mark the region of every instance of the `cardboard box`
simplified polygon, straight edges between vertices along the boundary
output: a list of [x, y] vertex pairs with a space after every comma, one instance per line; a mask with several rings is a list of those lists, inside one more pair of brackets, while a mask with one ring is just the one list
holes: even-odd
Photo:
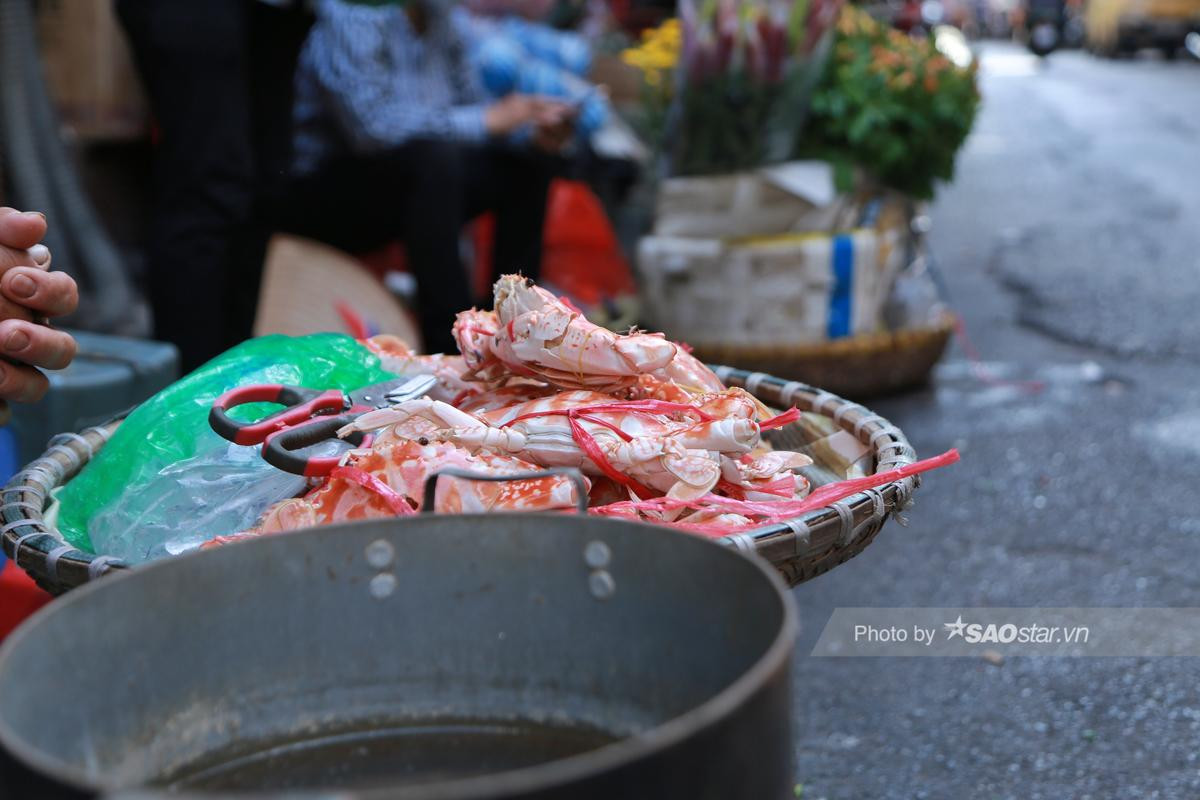
[[124, 35], [115, 16], [112, 2], [108, 0], [41, 0], [36, 5], [38, 34], [47, 83], [65, 125], [79, 138], [113, 140], [137, 138], [146, 134], [148, 117], [147, 106]]
[[660, 183], [653, 234], [657, 236], [713, 238], [732, 238], [830, 230], [844, 226], [844, 219], [852, 212], [850, 198], [839, 196], [835, 189], [832, 167], [828, 163], [807, 161], [790, 163], [727, 175], [669, 178]]
[[643, 305], [648, 324], [672, 337], [695, 345], [718, 344], [765, 345], [811, 343], [878, 330], [883, 300], [887, 290], [886, 264], [880, 260], [879, 236], [874, 229], [861, 229], [835, 234], [792, 234], [735, 241], [673, 237], [645, 237], [639, 245], [638, 265], [643, 284]]
[[338, 311], [338, 303], [345, 303], [379, 332], [396, 335], [420, 353], [420, 336], [409, 314], [381, 283], [353, 257], [329, 246], [299, 237], [277, 235], [272, 238], [268, 248], [254, 329], [255, 336], [277, 333], [296, 336], [328, 331], [348, 333], [347, 326]]
[[698, 344], [781, 345], [811, 343], [881, 330], [882, 312], [897, 274], [909, 256], [906, 250], [911, 204], [903, 196], [862, 185], [858, 192], [838, 194], [830, 164], [800, 161], [729, 175], [669, 179], [661, 183], [653, 234], [639, 242], [638, 260], [646, 322], [675, 338]]

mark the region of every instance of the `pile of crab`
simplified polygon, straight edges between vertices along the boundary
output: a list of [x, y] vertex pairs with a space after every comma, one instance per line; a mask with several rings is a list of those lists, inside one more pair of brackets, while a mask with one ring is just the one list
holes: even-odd
[[[507, 275], [494, 284], [494, 311], [469, 310], [459, 314], [453, 329], [460, 355], [416, 355], [396, 337], [380, 336], [367, 341], [389, 371], [399, 374], [433, 374], [439, 381], [430, 395], [364, 414], [338, 433], [373, 432], [370, 448], [350, 451], [323, 484], [303, 496], [273, 505], [249, 534], [257, 535], [344, 521], [414, 514], [422, 509], [425, 482], [435, 473], [450, 467], [499, 476], [552, 467], [575, 467], [586, 476], [589, 512], [636, 518], [717, 536], [793, 515], [810, 491], [810, 483], [796, 471], [812, 462], [807, 455], [770, 448], [763, 433], [796, 421], [799, 411], [773, 412], [742, 388], [726, 388], [716, 374], [663, 334], [634, 331], [620, 335], [590, 322], [576, 308], [521, 276]], [[446, 513], [563, 510], [577, 507], [577, 484], [559, 474], [540, 478], [491, 483], [444, 477], [438, 481], [433, 510]]]

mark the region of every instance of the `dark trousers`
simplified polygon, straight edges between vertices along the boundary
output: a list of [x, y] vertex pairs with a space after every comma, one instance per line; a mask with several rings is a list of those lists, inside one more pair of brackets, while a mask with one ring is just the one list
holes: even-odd
[[159, 129], [155, 153], [155, 203], [147, 251], [149, 292], [157, 337], [177, 344], [187, 371], [250, 335], [267, 236], [264, 206], [285, 177], [290, 155], [292, 83], [296, 60], [310, 21], [306, 15], [247, 0], [116, 0], [117, 12], [126, 31]]
[[475, 304], [471, 281], [459, 254], [461, 226], [485, 210], [494, 211], [497, 225], [492, 264], [496, 275], [517, 271], [536, 279], [542, 258], [542, 235], [549, 182], [559, 169], [560, 161], [526, 149], [421, 140], [378, 154], [332, 158], [314, 174], [298, 179], [289, 190], [281, 228], [353, 252], [369, 250], [398, 239], [404, 243], [410, 268], [417, 280], [421, 329], [427, 352], [456, 352], [450, 330], [456, 313]]

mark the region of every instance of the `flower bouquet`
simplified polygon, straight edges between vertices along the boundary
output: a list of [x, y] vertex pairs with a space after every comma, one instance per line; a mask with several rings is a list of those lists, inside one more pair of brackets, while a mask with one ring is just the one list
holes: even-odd
[[828, 69], [812, 98], [809, 122], [797, 143], [801, 156], [822, 158], [846, 167], [857, 167], [886, 186], [923, 200], [932, 197], [936, 181], [952, 178], [956, 155], [971, 129], [979, 103], [975, 62], [956, 64], [936, 48], [936, 37], [914, 39], [881, 23], [862, 10], [847, 5], [838, 20], [834, 52]]
[[666, 122], [674, 95], [675, 81], [674, 73], [679, 61], [682, 45], [681, 25], [678, 18], [670, 18], [657, 27], [643, 31], [639, 45], [622, 51], [620, 59], [640, 73], [640, 101], [635, 108], [628, 110], [630, 120], [645, 142], [657, 151], [661, 151], [665, 138]]
[[644, 35], [641, 46], [626, 52], [623, 59], [643, 72], [644, 84], [642, 131], [661, 150], [668, 175], [700, 175], [730, 172], [789, 159], [803, 122], [809, 96], [821, 74], [828, 55], [831, 28], [842, 0], [679, 0], [680, 17]]

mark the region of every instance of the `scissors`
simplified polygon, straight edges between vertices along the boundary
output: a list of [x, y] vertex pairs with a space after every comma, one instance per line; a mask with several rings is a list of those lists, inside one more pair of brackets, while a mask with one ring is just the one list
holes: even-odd
[[[240, 445], [263, 444], [263, 459], [280, 470], [307, 477], [323, 477], [338, 465], [343, 453], [319, 455], [309, 450], [315, 446], [340, 441], [336, 432], [363, 413], [425, 395], [435, 386], [436, 378], [430, 374], [413, 377], [406, 377], [361, 388], [348, 394], [336, 389], [323, 391], [282, 384], [257, 384], [235, 388], [220, 396], [213, 404], [209, 417], [210, 427], [223, 438]], [[278, 403], [287, 406], [283, 410], [253, 422], [238, 422], [226, 413], [235, 407], [254, 402]], [[344, 440], [354, 447], [369, 446], [372, 436], [358, 433]]]

